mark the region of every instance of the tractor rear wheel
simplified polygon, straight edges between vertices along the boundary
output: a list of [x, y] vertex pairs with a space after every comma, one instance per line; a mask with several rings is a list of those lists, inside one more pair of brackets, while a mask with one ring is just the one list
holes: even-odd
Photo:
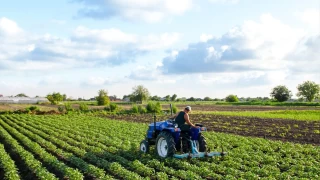
[[199, 152], [206, 152], [207, 150], [207, 143], [205, 138], [201, 133], [199, 136], [198, 143], [197, 144], [199, 148]]
[[140, 147], [140, 151], [145, 152], [143, 153], [148, 153], [149, 151], [149, 145], [148, 141], [144, 140], [142, 142], [141, 140]]
[[157, 137], [156, 141], [156, 145], [155, 149], [157, 154], [160, 158], [163, 158], [172, 157], [175, 153], [176, 152], [174, 139], [170, 132], [168, 132], [162, 131]]

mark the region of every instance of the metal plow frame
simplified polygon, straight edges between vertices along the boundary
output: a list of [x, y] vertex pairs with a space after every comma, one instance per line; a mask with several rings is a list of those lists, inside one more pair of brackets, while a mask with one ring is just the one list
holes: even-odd
[[219, 156], [223, 156], [227, 154], [227, 152], [200, 152], [197, 150], [197, 146], [195, 140], [190, 140], [191, 145], [192, 149], [192, 153], [178, 154], [174, 154], [173, 157], [176, 158], [180, 159], [187, 158], [199, 158], [208, 157]]

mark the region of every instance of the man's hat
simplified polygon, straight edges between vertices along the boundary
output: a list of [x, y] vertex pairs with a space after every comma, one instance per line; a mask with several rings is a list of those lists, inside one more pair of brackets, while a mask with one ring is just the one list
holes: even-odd
[[186, 106], [185, 109], [189, 111], [191, 111], [191, 107], [190, 106]]

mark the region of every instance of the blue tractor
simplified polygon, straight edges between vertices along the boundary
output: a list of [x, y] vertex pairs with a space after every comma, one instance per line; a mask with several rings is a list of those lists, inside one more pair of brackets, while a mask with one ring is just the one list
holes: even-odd
[[[140, 152], [148, 153], [151, 145], [155, 145], [155, 149], [156, 153], [160, 158], [164, 158], [171, 157], [182, 159], [183, 158], [196, 158], [218, 156], [223, 156], [228, 153], [224, 152], [222, 147], [222, 152], [208, 152], [209, 150], [207, 146], [206, 140], [202, 133], [208, 129], [200, 124], [195, 124], [201, 128], [191, 128], [190, 131], [185, 132], [180, 130], [180, 129], [173, 119], [169, 119], [164, 121], [156, 122], [156, 116], [154, 115], [154, 122], [149, 124], [149, 128], [146, 135], [145, 140], [141, 141], [140, 146]], [[170, 103], [171, 111], [172, 116], [172, 107]]]

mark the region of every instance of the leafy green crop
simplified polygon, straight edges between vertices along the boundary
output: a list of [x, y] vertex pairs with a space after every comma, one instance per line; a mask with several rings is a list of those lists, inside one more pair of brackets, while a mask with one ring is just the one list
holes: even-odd
[[[223, 149], [228, 152], [228, 156], [205, 159], [180, 160], [171, 158], [160, 161], [154, 155], [152, 147], [150, 154], [141, 154], [138, 147], [140, 142], [144, 137], [149, 124], [110, 120], [84, 115], [45, 116], [23, 115], [1, 115], [0, 120], [0, 137], [25, 161], [26, 154], [34, 154], [44, 165], [31, 166], [30, 169], [39, 168], [35, 171], [39, 179], [55, 179], [54, 175], [47, 172], [46, 168], [55, 173], [55, 177], [74, 179], [90, 178], [107, 179], [224, 179], [320, 179], [320, 148], [316, 146], [290, 143], [284, 143], [280, 141], [271, 141], [266, 139], [245, 137], [221, 133], [209, 132], [205, 133], [208, 144], [212, 151], [219, 151]], [[0, 158], [0, 164], [8, 163], [4, 171], [17, 177], [17, 171], [24, 171], [16, 168], [10, 159], [10, 152], [5, 153], [0, 143], [0, 155], [5, 158]], [[31, 164], [35, 165], [38, 161], [30, 157]]]
[[320, 122], [320, 110], [298, 110], [300, 111], [294, 110], [281, 110], [277, 111], [221, 111], [209, 112], [203, 111], [193, 112], [196, 114], [213, 114], [220, 115], [239, 116], [257, 117], [264, 118], [275, 118], [284, 119], [303, 120], [308, 120], [315, 121], [319, 120]]

